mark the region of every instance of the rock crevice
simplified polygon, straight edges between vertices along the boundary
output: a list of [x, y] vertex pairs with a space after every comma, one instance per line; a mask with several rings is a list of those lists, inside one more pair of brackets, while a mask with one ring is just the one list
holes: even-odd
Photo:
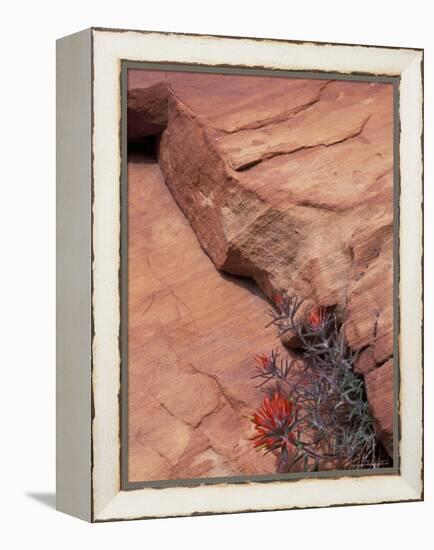
[[[130, 76], [132, 140], [140, 138], [136, 131], [161, 133], [158, 155], [159, 165], [170, 192], [189, 222], [201, 246], [217, 268], [230, 274], [251, 278], [269, 298], [283, 291], [313, 300], [317, 305], [334, 307], [344, 323], [346, 336], [352, 349], [359, 352], [357, 368], [365, 377], [368, 398], [379, 436], [390, 452], [392, 395], [388, 384], [382, 394], [375, 373], [392, 364], [393, 344], [393, 90], [391, 85], [363, 82], [244, 77], [147, 73]], [[221, 372], [216, 375], [209, 360], [205, 372], [219, 385], [223, 379]], [[262, 350], [253, 346], [251, 354]]]

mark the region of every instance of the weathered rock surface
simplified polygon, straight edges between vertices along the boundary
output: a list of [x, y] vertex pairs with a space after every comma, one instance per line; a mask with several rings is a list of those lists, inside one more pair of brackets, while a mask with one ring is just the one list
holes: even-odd
[[393, 361], [389, 360], [382, 366], [370, 372], [366, 376], [366, 383], [368, 396], [376, 430], [388, 453], [392, 456], [393, 450], [393, 398], [394, 394], [393, 389]]
[[135, 90], [130, 91], [128, 97], [128, 112], [127, 116], [128, 138], [130, 141], [150, 135], [154, 135], [162, 132], [167, 125], [167, 112], [168, 88], [165, 83], [158, 83], [145, 89]]
[[265, 457], [253, 450], [251, 441], [252, 427], [246, 416], [259, 405], [262, 396], [254, 386], [254, 355], [279, 346], [275, 331], [265, 326], [270, 305], [250, 281], [240, 282], [218, 272], [202, 250], [188, 222], [178, 208], [164, 182], [157, 163], [135, 157], [129, 161], [129, 330], [128, 338], [129, 481], [226, 476], [245, 474], [275, 473], [275, 459], [270, 455]]
[[392, 258], [393, 194], [393, 90], [391, 85], [361, 82], [247, 77], [132, 71], [129, 84], [136, 103], [159, 86], [165, 90], [153, 120], [167, 120], [159, 148], [159, 162], [166, 182], [174, 198], [187, 217], [201, 245], [218, 269], [251, 278], [270, 297], [281, 291], [312, 299], [320, 306], [335, 306], [345, 322], [346, 335], [353, 350], [361, 350], [357, 369], [366, 376], [369, 398], [379, 434], [386, 446], [383, 416], [378, 417], [370, 396], [368, 374], [393, 356], [393, 262]]

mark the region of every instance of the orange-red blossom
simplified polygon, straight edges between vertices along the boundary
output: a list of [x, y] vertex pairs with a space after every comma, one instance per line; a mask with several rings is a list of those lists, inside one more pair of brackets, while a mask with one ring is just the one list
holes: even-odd
[[324, 322], [325, 320], [326, 312], [325, 308], [319, 307], [317, 307], [310, 311], [308, 318], [308, 321], [311, 326], [316, 329], [320, 327]]
[[276, 294], [274, 297], [274, 301], [277, 307], [281, 307], [283, 304], [284, 300], [282, 295], [280, 294]]
[[293, 417], [294, 407], [292, 401], [279, 390], [276, 390], [271, 396], [267, 394], [260, 408], [253, 415], [251, 419], [255, 427], [256, 433], [252, 438], [255, 447], [264, 449], [267, 451], [284, 448], [289, 449], [289, 447], [294, 441], [294, 437], [291, 431], [291, 426], [293, 422]]

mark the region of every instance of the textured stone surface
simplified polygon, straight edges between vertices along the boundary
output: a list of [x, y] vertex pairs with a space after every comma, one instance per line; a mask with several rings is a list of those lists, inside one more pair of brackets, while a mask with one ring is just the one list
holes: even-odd
[[157, 83], [149, 88], [138, 90], [131, 90], [128, 95], [128, 114], [127, 118], [128, 136], [129, 141], [133, 141], [137, 139], [150, 135], [154, 135], [164, 130], [167, 124], [167, 112], [168, 90], [166, 83]]
[[163, 180], [157, 163], [134, 158], [129, 161], [129, 333], [128, 344], [129, 400], [129, 480], [135, 481], [177, 478], [216, 477], [246, 473], [264, 474], [276, 471], [273, 456], [263, 457], [252, 449], [250, 423], [246, 417], [259, 403], [262, 397], [251, 378], [254, 373], [254, 355], [280, 345], [273, 329], [264, 327], [268, 320], [269, 303], [249, 281], [238, 281], [219, 273], [201, 249], [192, 229], [172, 198]]
[[[393, 317], [392, 298], [393, 276], [392, 243], [393, 203], [393, 88], [388, 84], [318, 80], [245, 77], [132, 71], [129, 82], [136, 103], [158, 85], [165, 91], [153, 120], [167, 120], [159, 147], [159, 162], [166, 182], [174, 198], [188, 219], [201, 245], [217, 268], [228, 273], [250, 277], [268, 297], [284, 290], [311, 299], [320, 306], [333, 306], [345, 322], [346, 335], [353, 350], [361, 350], [357, 367], [370, 385], [368, 374], [393, 356]], [[226, 383], [233, 389], [237, 384], [229, 371]], [[379, 435], [383, 437], [382, 420], [376, 417]]]
[[372, 371], [366, 375], [367, 390], [371, 412], [374, 418], [375, 427], [380, 438], [389, 454], [392, 456], [393, 450], [393, 363], [390, 359], [382, 366]]
[[[168, 97], [176, 96], [179, 102], [188, 104], [189, 109], [197, 121], [210, 129], [228, 134], [241, 130], [256, 128], [291, 116], [319, 100], [321, 88], [325, 86], [325, 81], [309, 81], [302, 79], [273, 78], [271, 82], [269, 78], [259, 77], [250, 77], [240, 78], [239, 76], [151, 71], [129, 71], [129, 108], [133, 105], [131, 99], [142, 104], [142, 114], [136, 110], [137, 116], [145, 122], [148, 109], [146, 99], [155, 86], [163, 83], [169, 91]], [[152, 116], [167, 120], [167, 104], [157, 101], [152, 93], [152, 106], [160, 105], [159, 109], [152, 108]], [[167, 101], [167, 97], [163, 91], [161, 98]], [[139, 100], [143, 97], [144, 101]]]

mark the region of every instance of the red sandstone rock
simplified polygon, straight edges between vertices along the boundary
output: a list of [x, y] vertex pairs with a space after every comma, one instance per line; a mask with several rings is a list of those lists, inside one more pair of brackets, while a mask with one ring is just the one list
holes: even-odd
[[128, 140], [132, 141], [145, 136], [157, 134], [163, 131], [167, 124], [167, 112], [168, 90], [166, 83], [157, 83], [149, 88], [138, 90], [130, 90], [128, 94], [128, 114], [127, 118]]
[[129, 330], [128, 338], [129, 481], [240, 475], [244, 473], [262, 474], [275, 472], [275, 457], [268, 455], [264, 457], [252, 449], [250, 421], [245, 417], [257, 407], [262, 398], [253, 381], [255, 354], [279, 347], [279, 341], [272, 327], [267, 328], [269, 304], [250, 281], [238, 281], [219, 273], [201, 249], [192, 229], [169, 193], [156, 163], [132, 158], [129, 163]]
[[[169, 97], [169, 123], [161, 141], [160, 162], [165, 179], [175, 198], [189, 219], [202, 245], [217, 267], [234, 274], [252, 277], [269, 296], [280, 290], [288, 288], [325, 306], [337, 304], [344, 310], [352, 265], [351, 250], [351, 235], [362, 227], [369, 228], [371, 218], [385, 216], [391, 208], [384, 186], [390, 185], [391, 178], [380, 187], [376, 180], [391, 169], [392, 141], [391, 121], [385, 116], [378, 119], [372, 113], [380, 107], [391, 116], [391, 95], [386, 87], [375, 91], [375, 101], [357, 109], [356, 121], [341, 117], [338, 140], [334, 126], [330, 130], [330, 139], [341, 141], [333, 146], [297, 146], [298, 152], [287, 154], [268, 150], [267, 155], [275, 155], [239, 173], [230, 168], [230, 158], [223, 149], [227, 135], [217, 137], [197, 120], [187, 107], [173, 96]], [[318, 102], [292, 118], [307, 117], [307, 111], [314, 110], [313, 118], [304, 122], [312, 126], [321, 116]], [[340, 82], [341, 94], [349, 86], [365, 86], [365, 100], [369, 98], [371, 84]], [[363, 133], [354, 136], [356, 126], [360, 132], [363, 124]], [[330, 104], [325, 102], [324, 113], [328, 112]]]
[[372, 347], [367, 347], [361, 351], [356, 359], [355, 366], [355, 370], [358, 374], [365, 375], [376, 368], [375, 357], [374, 351], [373, 351]]
[[382, 366], [370, 372], [366, 376], [366, 383], [367, 391], [371, 413], [374, 419], [374, 424], [378, 435], [390, 456], [393, 454], [393, 414], [394, 406], [393, 399], [394, 395], [393, 388], [393, 361], [390, 360]]
[[[219, 270], [253, 279], [269, 297], [284, 290], [312, 300], [320, 306], [337, 306], [337, 312], [345, 322], [346, 337], [353, 350], [362, 350], [357, 367], [365, 376], [370, 404], [373, 393], [370, 387], [376, 367], [393, 355], [393, 315], [392, 304], [393, 270], [392, 252], [393, 188], [393, 89], [389, 84], [297, 79], [266, 78], [132, 71], [130, 75], [131, 112], [139, 113], [145, 97], [152, 95], [152, 105], [158, 105], [150, 120], [168, 121], [160, 143], [159, 161], [166, 182], [174, 198], [188, 219], [202, 247]], [[231, 369], [222, 366], [215, 357], [206, 361], [208, 375], [216, 375], [235, 405], [241, 408], [244, 377], [238, 381]], [[379, 435], [386, 447], [390, 447], [384, 415], [377, 416], [377, 408], [371, 406]], [[157, 85], [164, 89], [164, 101], [158, 102], [153, 97]], [[162, 264], [162, 273], [168, 268]]]
[[[200, 123], [214, 130], [228, 134], [246, 129], [256, 128], [293, 116], [299, 111], [318, 101], [320, 97], [320, 93], [327, 81], [321, 80], [310, 81], [305, 79], [274, 78], [271, 82], [267, 77], [242, 77], [231, 75], [225, 75], [156, 71], [129, 71], [128, 88], [128, 101], [130, 109], [130, 97], [136, 101], [141, 97], [145, 98], [141, 103], [145, 105], [150, 89], [162, 83], [169, 89], [169, 96], [175, 96], [179, 102], [187, 104], [193, 115]], [[166, 107], [161, 103], [160, 118], [168, 117]]]

